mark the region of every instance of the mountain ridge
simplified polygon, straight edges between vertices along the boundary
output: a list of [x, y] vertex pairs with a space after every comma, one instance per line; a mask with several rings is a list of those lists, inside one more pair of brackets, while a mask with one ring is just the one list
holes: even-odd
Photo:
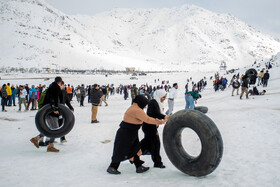
[[194, 5], [184, 5], [180, 7], [156, 9], [130, 9], [118, 8], [92, 16], [80, 15], [68, 15], [54, 8], [43, 0], [14, 0], [7, 2], [1, 2], [0, 15], [0, 27], [5, 33], [0, 37], [3, 42], [0, 46], [0, 57], [1, 65], [36, 67], [46, 67], [53, 66], [57, 68], [88, 69], [109, 69], [122, 70], [126, 67], [135, 67], [139, 70], [217, 70], [222, 61], [226, 61], [229, 68], [236, 68], [250, 64], [254, 61], [270, 57], [278, 52], [280, 48], [280, 42], [267, 35], [263, 34], [229, 14], [217, 14]]

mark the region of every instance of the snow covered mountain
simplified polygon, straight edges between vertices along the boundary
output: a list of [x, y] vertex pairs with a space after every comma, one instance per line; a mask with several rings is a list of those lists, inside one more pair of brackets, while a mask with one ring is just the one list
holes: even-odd
[[73, 16], [67, 15], [52, 7], [42, 0], [0, 0], [0, 27], [1, 31], [0, 40], [0, 66], [25, 67], [44, 67], [88, 69], [100, 68], [122, 70], [126, 67], [135, 67], [140, 70], [217, 70], [221, 62], [225, 61], [230, 69], [252, 64], [256, 60], [270, 57], [280, 51], [280, 42], [269, 36], [261, 33], [243, 22], [228, 14], [217, 14], [193, 5], [186, 5], [181, 7], [166, 9], [115, 9], [92, 17], [79, 15]]

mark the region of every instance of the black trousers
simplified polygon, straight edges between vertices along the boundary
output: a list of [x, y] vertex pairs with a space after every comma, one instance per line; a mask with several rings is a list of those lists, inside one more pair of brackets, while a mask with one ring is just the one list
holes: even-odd
[[5, 109], [5, 107], [7, 103], [7, 98], [2, 97], [2, 104], [1, 102], [2, 106], [2, 111], [6, 110]]
[[[137, 169], [138, 167], [142, 166], [142, 162], [143, 163], [140, 159], [138, 155], [136, 155], [135, 154], [133, 163]], [[120, 164], [120, 162], [115, 163], [111, 162], [110, 167], [112, 167], [117, 170]]]
[[81, 95], [80, 106], [84, 106], [84, 97], [85, 96]]
[[[50, 143], [54, 143], [55, 138], [50, 138], [49, 144]], [[45, 136], [41, 134], [37, 135], [41, 138]]]

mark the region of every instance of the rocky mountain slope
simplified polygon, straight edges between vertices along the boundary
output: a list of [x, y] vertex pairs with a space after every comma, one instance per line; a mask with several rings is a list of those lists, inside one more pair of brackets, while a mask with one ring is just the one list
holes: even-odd
[[0, 0], [0, 27], [1, 31], [0, 58], [0, 66], [21, 67], [40, 67], [83, 69], [107, 69], [122, 70], [126, 67], [135, 67], [139, 70], [217, 70], [221, 62], [225, 61], [230, 69], [251, 64], [256, 60], [267, 58], [280, 51], [280, 42], [269, 36], [261, 33], [243, 22], [228, 14], [217, 14], [193, 5], [185, 5], [181, 7], [166, 9], [115, 9], [92, 17], [81, 15], [67, 15], [49, 5], [44, 0]]

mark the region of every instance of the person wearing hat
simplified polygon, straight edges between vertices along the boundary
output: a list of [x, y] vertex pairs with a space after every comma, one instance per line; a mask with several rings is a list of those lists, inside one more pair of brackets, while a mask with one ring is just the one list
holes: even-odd
[[[141, 145], [141, 149], [144, 155], [147, 154], [151, 154], [151, 157], [154, 163], [154, 167], [157, 168], [165, 168], [165, 167], [162, 162], [162, 160], [160, 154], [160, 140], [157, 128], [159, 127], [157, 126], [144, 122], [142, 126], [142, 130], [144, 133], [144, 137], [141, 141], [140, 143]], [[169, 117], [163, 114], [164, 110], [164, 102], [167, 96], [166, 90], [162, 89], [160, 90], [156, 90], [154, 93], [154, 99], [151, 100], [148, 105], [147, 111], [147, 115], [154, 118], [163, 119], [167, 121]]]
[[137, 173], [143, 173], [150, 169], [141, 165], [144, 163], [140, 160], [140, 156], [142, 153], [138, 136], [138, 132], [143, 122], [157, 126], [166, 122], [165, 120], [161, 120], [154, 118], [148, 116], [143, 110], [147, 105], [149, 101], [145, 96], [141, 95], [137, 95], [133, 101], [133, 104], [129, 107], [125, 113], [122, 121], [118, 130], [116, 134], [111, 164], [108, 166], [107, 172], [111, 174], [122, 174], [118, 170], [119, 164], [123, 161], [128, 160], [135, 165]]

